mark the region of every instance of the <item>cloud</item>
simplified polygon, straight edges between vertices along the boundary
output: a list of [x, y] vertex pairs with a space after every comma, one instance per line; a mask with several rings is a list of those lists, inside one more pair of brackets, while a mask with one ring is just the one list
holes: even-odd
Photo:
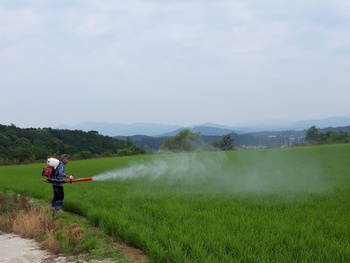
[[[31, 105], [32, 111], [27, 109], [28, 118], [38, 111], [37, 103], [47, 95], [47, 90], [57, 90], [66, 95], [64, 102], [54, 102], [56, 108], [63, 103], [76, 106], [66, 121], [71, 123], [97, 119], [101, 116], [113, 122], [170, 122], [176, 124], [193, 124], [203, 122], [236, 122], [264, 118], [279, 118], [285, 116], [291, 119], [304, 117], [306, 110], [296, 111], [294, 101], [308, 102], [306, 97], [316, 93], [320, 96], [315, 103], [319, 103], [312, 114], [334, 114], [341, 113], [340, 105], [346, 107], [345, 100], [338, 101], [334, 107], [335, 112], [325, 111], [322, 105], [331, 98], [343, 97], [349, 78], [346, 70], [349, 66], [350, 18], [350, 6], [348, 1], [281, 1], [277, 0], [259, 1], [254, 0], [244, 1], [146, 1], [121, 1], [5, 1], [0, 4], [0, 68], [1, 86], [7, 87], [4, 107], [11, 102], [13, 92], [27, 95], [16, 99]], [[128, 115], [118, 116], [112, 115], [113, 111], [119, 112], [128, 108]], [[92, 109], [80, 110], [88, 105], [95, 105], [96, 114]], [[277, 114], [275, 108], [280, 108], [285, 105], [286, 110]], [[11, 122], [19, 121], [19, 117], [11, 116]], [[257, 112], [252, 110], [256, 105], [261, 109]], [[335, 95], [327, 95], [330, 88]], [[29, 94], [37, 94], [29, 101]], [[131, 100], [135, 109], [130, 111]], [[188, 114], [188, 108], [192, 109], [192, 113]]]

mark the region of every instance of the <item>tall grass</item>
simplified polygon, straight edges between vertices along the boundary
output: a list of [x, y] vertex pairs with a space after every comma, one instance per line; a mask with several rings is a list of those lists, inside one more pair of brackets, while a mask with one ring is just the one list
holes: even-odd
[[[350, 229], [348, 221], [350, 208], [350, 171], [349, 167], [350, 145], [333, 145], [328, 146], [249, 151], [240, 151], [225, 153], [209, 153], [101, 159], [71, 162], [67, 167], [67, 172], [80, 177], [91, 175], [95, 176], [96, 181], [65, 186], [66, 195], [65, 208], [88, 217], [93, 224], [100, 226], [110, 235], [124, 239], [129, 243], [144, 250], [153, 262], [346, 262], [350, 261]], [[30, 195], [49, 201], [51, 197], [51, 186], [40, 182], [40, 168], [37, 164], [24, 166], [0, 167], [0, 188], [26, 192]], [[99, 178], [110, 179], [106, 181], [98, 181]], [[12, 175], [14, 180], [7, 180]]]
[[34, 239], [39, 242], [42, 247], [57, 253], [78, 254], [90, 252], [90, 256], [85, 256], [85, 258], [112, 258], [119, 261], [127, 262], [119, 249], [115, 249], [112, 245], [107, 244], [105, 237], [98, 230], [86, 224], [86, 220], [81, 220], [68, 214], [55, 213], [52, 208], [46, 205], [40, 205], [33, 202], [27, 198], [25, 194], [16, 195], [10, 196], [8, 192], [0, 195], [0, 230], [8, 232], [13, 232], [23, 237]]
[[60, 245], [60, 241], [55, 234], [55, 232], [62, 221], [54, 218], [53, 210], [47, 206], [35, 205], [30, 204], [25, 194], [15, 195], [11, 198], [9, 195], [1, 194], [0, 197], [0, 229], [6, 231], [11, 231], [23, 237], [28, 238], [35, 239], [42, 242], [42, 246], [56, 252], [60, 251], [59, 247]]

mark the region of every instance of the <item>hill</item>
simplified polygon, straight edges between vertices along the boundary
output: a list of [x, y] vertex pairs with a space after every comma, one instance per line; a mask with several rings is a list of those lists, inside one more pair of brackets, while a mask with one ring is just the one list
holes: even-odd
[[85, 159], [93, 157], [102, 156], [125, 155], [140, 154], [144, 153], [144, 150], [130, 142], [99, 134], [95, 131], [86, 132], [78, 130], [64, 130], [48, 128], [27, 128], [23, 129], [12, 125], [8, 126], [0, 124], [0, 165], [7, 164], [13, 164], [26, 163], [44, 160], [52, 155], [58, 156], [64, 153], [68, 153], [71, 157], [79, 159]]
[[301, 120], [293, 122], [282, 120], [270, 120], [240, 123], [233, 126], [227, 126], [211, 123], [207, 123], [186, 127], [178, 125], [157, 124], [151, 123], [137, 123], [131, 124], [109, 123], [86, 122], [75, 125], [60, 125], [54, 128], [60, 129], [64, 129], [88, 131], [96, 131], [101, 134], [109, 136], [124, 136], [143, 135], [156, 137], [173, 136], [183, 129], [189, 129], [193, 132], [199, 132], [203, 135], [214, 136], [224, 135], [232, 132], [238, 134], [266, 131], [278, 131], [291, 130], [300, 131], [305, 130], [312, 126], [315, 126], [321, 129], [329, 127], [342, 127], [350, 125], [350, 115], [344, 116], [336, 116], [323, 119], [305, 120]]
[[89, 122], [85, 122], [75, 125], [60, 125], [54, 128], [61, 129], [79, 130], [86, 131], [98, 131], [98, 133], [109, 136], [124, 136], [139, 135], [156, 136], [160, 134], [165, 133], [181, 128], [181, 126], [177, 125], [168, 125], [149, 123], [119, 124], [121, 123], [107, 123]]
[[[232, 130], [234, 129], [224, 128], [214, 127], [210, 126], [200, 125], [201, 126], [196, 126], [189, 128], [191, 132], [195, 133], [199, 133], [204, 136], [221, 136], [232, 133], [241, 133], [243, 132]], [[170, 132], [159, 135], [157, 136], [160, 137], [165, 137], [174, 136], [186, 128], [181, 128]]]

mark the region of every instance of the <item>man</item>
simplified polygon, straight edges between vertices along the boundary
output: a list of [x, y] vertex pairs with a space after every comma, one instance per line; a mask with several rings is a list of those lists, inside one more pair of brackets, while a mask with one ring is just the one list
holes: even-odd
[[66, 154], [62, 154], [60, 157], [60, 161], [54, 173], [52, 184], [53, 184], [53, 194], [52, 207], [58, 212], [62, 212], [64, 193], [63, 182], [65, 178], [73, 179], [73, 177], [71, 174], [70, 176], [65, 174], [65, 166], [68, 162], [68, 157], [70, 157]]

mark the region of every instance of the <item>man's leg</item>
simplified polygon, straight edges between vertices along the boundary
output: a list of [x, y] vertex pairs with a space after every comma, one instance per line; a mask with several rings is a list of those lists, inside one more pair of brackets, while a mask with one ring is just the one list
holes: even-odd
[[52, 207], [57, 211], [61, 211], [63, 206], [63, 201], [64, 197], [63, 186], [55, 186], [54, 184], [53, 188], [54, 196], [52, 202]]

